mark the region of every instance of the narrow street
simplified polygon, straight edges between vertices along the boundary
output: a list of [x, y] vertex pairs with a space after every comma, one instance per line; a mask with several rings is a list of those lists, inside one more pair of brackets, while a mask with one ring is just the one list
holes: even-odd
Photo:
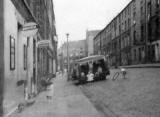
[[160, 0], [77, 0], [79, 1], [71, 0], [0, 0], [0, 77], [0, 117], [160, 117]]
[[53, 99], [51, 100], [47, 100], [46, 96], [47, 94], [47, 92], [43, 92], [38, 96], [37, 96], [35, 104], [29, 107], [24, 109], [21, 113], [16, 113], [10, 117], [101, 117], [101, 115], [95, 108], [88, 99], [81, 91], [79, 87], [77, 87], [70, 82], [67, 82], [67, 80], [65, 76], [63, 78], [60, 76], [56, 78], [54, 82], [54, 92]]
[[26, 108], [20, 113], [15, 114], [10, 117], [160, 117], [160, 99], [159, 101], [160, 94], [160, 81], [159, 77], [160, 75], [159, 68], [136, 68], [132, 69], [127, 69], [127, 79], [122, 79], [120, 75], [116, 81], [110, 80], [118, 69], [112, 69], [111, 74], [109, 79], [105, 81], [90, 83], [76, 87], [72, 82], [67, 82], [66, 76], [62, 77], [60, 74], [54, 81], [54, 93], [52, 101], [46, 99], [47, 92], [42, 92], [36, 99], [36, 103], [30, 107]]

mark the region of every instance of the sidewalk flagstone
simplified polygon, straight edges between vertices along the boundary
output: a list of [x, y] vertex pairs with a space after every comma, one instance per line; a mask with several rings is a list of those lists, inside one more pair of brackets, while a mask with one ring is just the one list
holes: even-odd
[[30, 107], [25, 109], [22, 113], [14, 115], [16, 116], [14, 117], [100, 117], [100, 113], [99, 113], [88, 99], [88, 98], [84, 96], [84, 95], [78, 87], [74, 86], [71, 82], [67, 82], [66, 78], [64, 76], [63, 78], [59, 76], [54, 81], [54, 94], [52, 100], [47, 100], [47, 97], [46, 99], [47, 92], [43, 92], [37, 97], [36, 102], [33, 106]]

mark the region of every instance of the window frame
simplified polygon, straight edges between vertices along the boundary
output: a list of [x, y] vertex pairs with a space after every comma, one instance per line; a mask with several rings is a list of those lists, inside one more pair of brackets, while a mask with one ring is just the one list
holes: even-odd
[[23, 62], [24, 68], [25, 71], [27, 68], [27, 45], [25, 43], [23, 47], [24, 55], [23, 61], [24, 60]]
[[10, 35], [10, 70], [13, 70], [11, 71], [15, 70], [16, 59], [15, 61], [16, 58], [15, 55], [16, 54], [15, 49], [15, 38], [14, 37]]

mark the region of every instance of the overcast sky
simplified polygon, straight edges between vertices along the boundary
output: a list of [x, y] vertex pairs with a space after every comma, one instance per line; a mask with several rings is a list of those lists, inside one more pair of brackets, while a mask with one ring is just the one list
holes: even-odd
[[66, 33], [70, 33], [69, 40], [80, 40], [85, 39], [86, 30], [103, 29], [119, 12], [132, 0], [53, 0], [54, 4], [55, 15], [56, 19], [56, 25], [59, 42], [59, 46], [65, 42], [66, 40]]

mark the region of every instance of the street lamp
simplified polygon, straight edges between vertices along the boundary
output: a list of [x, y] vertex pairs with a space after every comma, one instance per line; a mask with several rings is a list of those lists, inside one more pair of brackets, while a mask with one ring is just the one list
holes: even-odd
[[69, 80], [69, 42], [68, 44], [69, 33], [66, 33], [67, 39], [67, 80]]

